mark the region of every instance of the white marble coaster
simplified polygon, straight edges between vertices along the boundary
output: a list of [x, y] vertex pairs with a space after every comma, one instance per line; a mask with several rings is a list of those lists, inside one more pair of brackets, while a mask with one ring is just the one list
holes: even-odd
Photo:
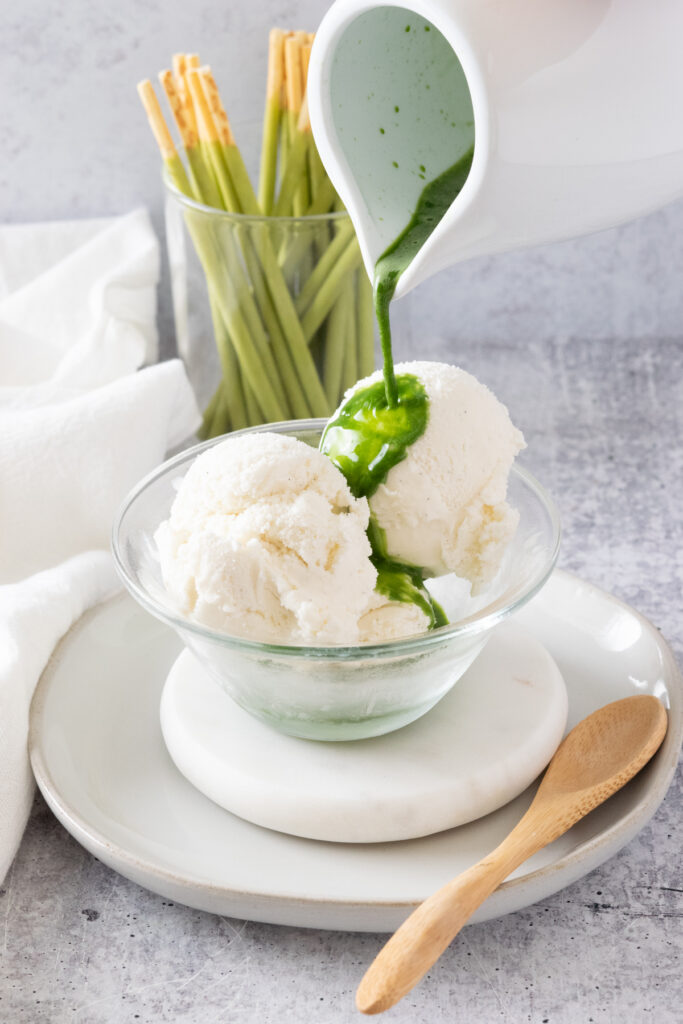
[[489, 814], [522, 792], [546, 766], [563, 735], [567, 716], [567, 693], [558, 667], [543, 646], [514, 622], [499, 626], [478, 658], [454, 688], [427, 715], [400, 730], [377, 738], [346, 742], [322, 742], [299, 739], [276, 732], [241, 709], [205, 673], [190, 651], [183, 651], [168, 675], [161, 701], [161, 725], [166, 745], [178, 769], [194, 786], [219, 805], [248, 821], [282, 832], [315, 839], [351, 843], [369, 843], [409, 839], [439, 832]]

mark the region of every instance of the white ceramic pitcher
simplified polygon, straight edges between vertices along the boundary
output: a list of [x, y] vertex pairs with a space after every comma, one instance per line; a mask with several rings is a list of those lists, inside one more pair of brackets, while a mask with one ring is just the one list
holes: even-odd
[[309, 100], [312, 126], [321, 157], [355, 224], [367, 270], [407, 224], [425, 183], [449, 166], [474, 142], [473, 164], [463, 189], [398, 282], [397, 297], [442, 268], [470, 257], [586, 233], [638, 216], [683, 194], [683, 0], [426, 0], [412, 0], [401, 6], [382, 0], [336, 0], [316, 35], [309, 73]]

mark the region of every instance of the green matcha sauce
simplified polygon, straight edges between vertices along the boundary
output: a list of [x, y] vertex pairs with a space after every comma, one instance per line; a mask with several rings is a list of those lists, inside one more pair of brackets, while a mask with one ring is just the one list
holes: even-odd
[[[425, 432], [429, 414], [429, 401], [422, 382], [412, 374], [395, 375], [392, 350], [389, 309], [399, 278], [432, 232], [462, 188], [471, 166], [474, 151], [471, 147], [456, 163], [426, 185], [419, 197], [415, 211], [406, 227], [376, 262], [374, 280], [374, 300], [383, 358], [383, 379], [354, 392], [329, 422], [321, 439], [320, 448], [343, 473], [355, 497], [371, 497], [394, 466], [406, 458], [408, 448]], [[446, 624], [448, 620], [442, 609], [424, 587], [422, 569], [389, 559], [382, 531], [371, 518], [368, 534], [373, 551], [372, 560], [378, 572], [376, 591], [389, 599], [417, 605], [428, 618], [430, 630]]]
[[375, 590], [390, 600], [414, 604], [420, 608], [428, 619], [428, 630], [448, 624], [448, 619], [440, 605], [432, 597], [424, 586], [421, 570], [374, 554], [371, 559], [378, 572]]
[[406, 457], [407, 449], [424, 433], [428, 418], [428, 400], [424, 387], [418, 378], [408, 373], [394, 377], [392, 373], [397, 396], [395, 404], [390, 406], [384, 380], [380, 380], [353, 393], [329, 422], [321, 440], [320, 449], [331, 458], [344, 475], [355, 497], [370, 497], [385, 480], [391, 468]]
[[389, 309], [399, 278], [433, 231], [463, 187], [471, 167], [474, 150], [473, 145], [458, 161], [425, 186], [419, 197], [415, 211], [407, 226], [376, 262], [373, 286], [375, 306], [383, 358], [383, 370], [388, 403], [391, 407], [399, 400], [393, 366]]

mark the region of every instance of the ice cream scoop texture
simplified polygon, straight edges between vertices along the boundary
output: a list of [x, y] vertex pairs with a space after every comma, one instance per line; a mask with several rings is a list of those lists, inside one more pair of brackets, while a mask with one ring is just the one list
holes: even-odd
[[[497, 573], [506, 547], [517, 529], [518, 513], [506, 501], [508, 476], [515, 457], [525, 445], [521, 432], [513, 426], [506, 407], [474, 376], [455, 366], [433, 362], [413, 362], [396, 365], [396, 374], [413, 373], [424, 385], [429, 401], [429, 416], [425, 432], [409, 447], [406, 458], [394, 466], [369, 500], [372, 515], [383, 532], [387, 554], [393, 559], [423, 568], [426, 578], [452, 572], [471, 581], [475, 589], [489, 582]], [[348, 394], [381, 378], [380, 372], [358, 383]]]
[[367, 607], [376, 579], [366, 532], [369, 516], [367, 500], [353, 497], [342, 474], [324, 455], [294, 437], [267, 432], [232, 437], [206, 450], [196, 460], [181, 483], [168, 520], [161, 524], [156, 533], [164, 584], [181, 611], [209, 627], [235, 635], [270, 642], [317, 644], [359, 641], [359, 618]]
[[[312, 645], [378, 643], [422, 632], [431, 624], [420, 604], [375, 591], [379, 563], [419, 567], [426, 578], [452, 573], [470, 581], [476, 591], [495, 577], [519, 516], [506, 500], [509, 470], [524, 441], [505, 408], [485, 386], [461, 369], [441, 363], [413, 362], [397, 365], [396, 374], [412, 374], [420, 380], [429, 401], [426, 428], [368, 498], [354, 497], [344, 476], [331, 457], [286, 434], [261, 431], [232, 436], [200, 453], [179, 486], [169, 517], [155, 532], [164, 584], [181, 613], [217, 631], [265, 642]], [[379, 373], [355, 384], [344, 399], [382, 377]], [[373, 554], [367, 532], [372, 518]]]

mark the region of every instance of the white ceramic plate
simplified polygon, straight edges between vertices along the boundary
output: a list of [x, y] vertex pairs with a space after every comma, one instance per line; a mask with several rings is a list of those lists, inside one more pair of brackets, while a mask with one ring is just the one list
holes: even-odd
[[[489, 816], [437, 835], [398, 843], [347, 845], [296, 838], [252, 825], [219, 808], [190, 785], [174, 766], [164, 746], [159, 725], [159, 697], [167, 674], [181, 647], [177, 637], [123, 595], [88, 612], [60, 644], [38, 686], [31, 710], [30, 752], [35, 775], [46, 800], [65, 827], [100, 860], [137, 883], [183, 904], [235, 917], [300, 926], [369, 931], [392, 931], [423, 898], [494, 847], [515, 824], [530, 802], [531, 790]], [[516, 618], [554, 655], [566, 682], [569, 698], [569, 728], [591, 711], [615, 699], [637, 693], [655, 693], [669, 708], [669, 730], [661, 750], [636, 779], [555, 843], [524, 864], [477, 912], [472, 920], [483, 920], [520, 909], [561, 889], [609, 858], [641, 829], [662, 801], [676, 766], [683, 728], [683, 682], [668, 647], [651, 624], [615, 598], [557, 570], [545, 588]]]

